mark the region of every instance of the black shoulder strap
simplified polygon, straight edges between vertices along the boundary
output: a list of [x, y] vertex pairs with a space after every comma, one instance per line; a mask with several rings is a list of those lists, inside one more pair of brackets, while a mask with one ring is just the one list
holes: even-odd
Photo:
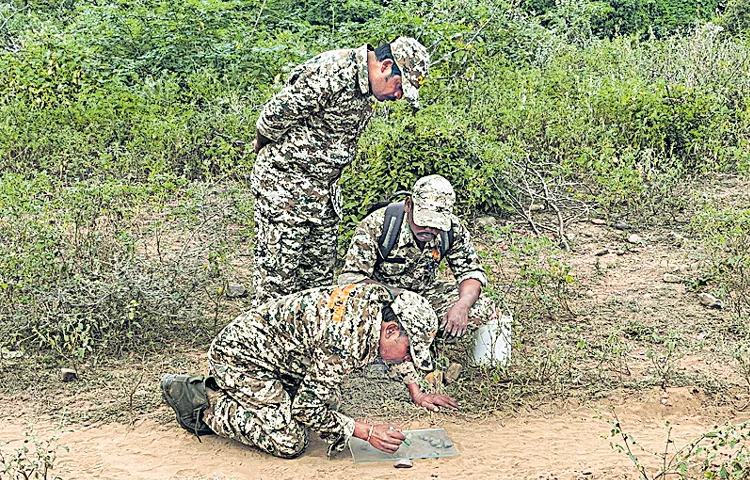
[[450, 249], [453, 243], [454, 239], [454, 231], [452, 225], [450, 230], [446, 232], [442, 230], [440, 234], [441, 238], [441, 247], [440, 258], [443, 259]]
[[386, 208], [382, 231], [378, 243], [378, 248], [380, 255], [379, 262], [385, 261], [395, 245], [398, 239], [404, 215], [404, 206], [405, 202], [390, 203]]

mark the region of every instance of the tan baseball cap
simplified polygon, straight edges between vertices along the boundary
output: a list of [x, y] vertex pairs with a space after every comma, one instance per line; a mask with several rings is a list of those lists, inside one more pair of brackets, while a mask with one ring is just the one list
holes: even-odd
[[430, 63], [430, 57], [427, 49], [414, 38], [406, 37], [400, 37], [390, 43], [391, 52], [396, 63], [402, 74], [402, 82], [403, 98], [415, 107], [419, 107], [418, 89], [422, 84], [427, 75]]
[[438, 327], [438, 320], [435, 312], [427, 299], [411, 291], [402, 291], [391, 304], [391, 308], [398, 318], [400, 323], [406, 332], [409, 340], [412, 363], [419, 369], [429, 371], [433, 369], [430, 352], [430, 347], [437, 333]]
[[430, 175], [417, 180], [412, 190], [413, 220], [419, 226], [436, 228], [443, 231], [449, 231], [452, 225], [451, 216], [456, 197], [455, 193], [449, 181], [440, 175]]

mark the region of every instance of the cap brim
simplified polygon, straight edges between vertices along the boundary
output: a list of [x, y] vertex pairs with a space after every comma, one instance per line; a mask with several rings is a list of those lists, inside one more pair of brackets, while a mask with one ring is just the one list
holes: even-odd
[[429, 227], [438, 229], [446, 232], [450, 230], [452, 225], [450, 218], [446, 215], [420, 208], [414, 203], [413, 220], [415, 224], [421, 227]]
[[429, 347], [425, 348], [425, 346], [420, 343], [418, 348], [415, 348], [413, 344], [410, 343], [410, 350], [412, 361], [417, 370], [431, 371], [434, 369], [431, 358], [431, 355], [429, 351]]
[[419, 96], [418, 89], [413, 85], [405, 78], [402, 77], [402, 81], [403, 99], [407, 101], [416, 108], [419, 108]]

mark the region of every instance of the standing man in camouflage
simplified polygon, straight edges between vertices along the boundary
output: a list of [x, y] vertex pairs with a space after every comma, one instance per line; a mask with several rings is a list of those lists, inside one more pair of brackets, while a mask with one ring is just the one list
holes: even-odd
[[256, 305], [270, 298], [332, 283], [341, 206], [338, 184], [342, 169], [351, 162], [356, 152], [358, 139], [372, 116], [374, 101], [391, 101], [403, 98], [418, 106], [418, 89], [428, 71], [429, 55], [425, 47], [412, 38], [400, 37], [373, 50], [368, 44], [352, 49], [325, 52], [307, 61], [293, 70], [285, 87], [265, 105], [257, 121], [257, 137], [253, 144], [257, 154], [251, 184], [255, 198], [255, 260], [253, 281]]
[[[363, 367], [379, 356], [388, 364], [408, 363], [422, 370], [430, 370], [432, 366], [429, 349], [437, 330], [437, 319], [427, 300], [411, 292], [403, 292], [394, 298], [390, 290], [382, 285], [357, 284], [340, 287], [321, 287], [300, 292], [269, 302], [238, 317], [220, 332], [208, 350], [210, 377], [165, 374], [161, 379], [163, 398], [174, 409], [179, 425], [196, 434], [218, 434], [282, 458], [294, 458], [303, 452], [308, 442], [308, 429], [316, 430], [329, 444], [328, 454], [342, 450], [352, 436], [365, 440], [378, 449], [390, 453], [398, 449], [405, 437], [397, 426], [386, 424], [369, 424], [355, 420], [337, 411], [340, 383], [343, 376], [354, 369]], [[458, 404], [449, 396], [418, 392], [421, 406], [434, 410], [438, 407], [458, 408]]]
[[[449, 181], [440, 175], [431, 175], [418, 179], [402, 208], [403, 218], [400, 227], [390, 232], [398, 236], [386, 258], [382, 257], [383, 252], [381, 238], [385, 225], [386, 207], [375, 211], [363, 219], [355, 232], [346, 256], [344, 266], [338, 280], [340, 284], [362, 282], [386, 284], [395, 290], [406, 289], [419, 293], [428, 299], [437, 313], [440, 323], [440, 329], [450, 336], [461, 336], [465, 334], [470, 322], [477, 325], [498, 317], [499, 310], [491, 299], [479, 297], [487, 279], [467, 229], [452, 212], [456, 199], [455, 193]], [[438, 267], [445, 257], [455, 279], [455, 283], [438, 279]]]

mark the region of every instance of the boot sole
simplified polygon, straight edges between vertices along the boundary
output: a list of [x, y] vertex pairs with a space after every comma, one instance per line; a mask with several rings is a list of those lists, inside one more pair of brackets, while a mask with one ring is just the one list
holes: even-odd
[[174, 411], [176, 418], [177, 423], [183, 428], [188, 431], [192, 431], [192, 429], [183, 422], [180, 417], [180, 413], [174, 400], [167, 394], [167, 390], [169, 386], [177, 375], [173, 374], [164, 374], [161, 379], [160, 382], [162, 397], [166, 404]]
[[177, 423], [185, 430], [198, 436], [205, 435], [213, 435], [214, 431], [204, 431], [200, 428], [193, 428], [183, 422], [180, 416], [180, 413], [176, 403], [167, 393], [168, 387], [174, 380], [179, 375], [175, 374], [163, 374], [160, 383], [160, 388], [164, 402], [174, 411]]

